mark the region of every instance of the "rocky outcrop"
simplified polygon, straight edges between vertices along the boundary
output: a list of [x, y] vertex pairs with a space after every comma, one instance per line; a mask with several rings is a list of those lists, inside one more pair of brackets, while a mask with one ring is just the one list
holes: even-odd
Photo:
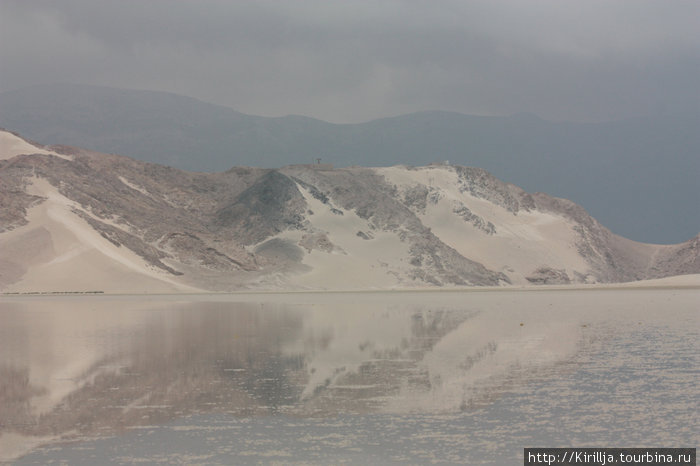
[[571, 281], [565, 270], [559, 269], [554, 269], [547, 267], [540, 267], [534, 271], [532, 275], [525, 277], [529, 282], [535, 284], [544, 284], [548, 285], [555, 284], [570, 284]]

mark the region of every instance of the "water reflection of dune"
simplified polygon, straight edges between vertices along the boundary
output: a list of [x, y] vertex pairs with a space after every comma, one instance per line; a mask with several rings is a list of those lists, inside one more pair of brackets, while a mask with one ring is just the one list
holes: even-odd
[[[70, 437], [110, 433], [134, 426], [159, 424], [178, 417], [202, 412], [225, 412], [243, 416], [276, 414], [327, 415], [356, 412], [459, 409], [477, 382], [507, 374], [524, 350], [542, 358], [549, 343], [545, 327], [512, 328], [485, 314], [453, 306], [399, 305], [380, 302], [349, 310], [347, 303], [290, 306], [283, 303], [243, 303], [215, 302], [138, 304], [127, 300], [76, 300], [63, 309], [44, 301], [15, 309], [10, 319], [20, 331], [13, 347], [4, 341], [6, 364], [0, 366], [1, 378], [0, 402], [4, 433], [15, 432], [30, 437]], [[572, 348], [554, 348], [554, 360]], [[568, 329], [562, 334], [572, 337]]]
[[[580, 341], [579, 325], [574, 322], [551, 322], [530, 318], [521, 327], [519, 321], [512, 319], [504, 320], [503, 316], [481, 313], [472, 320], [462, 325], [435, 345], [432, 351], [426, 355], [421, 364], [427, 372], [430, 382], [430, 391], [406, 390], [398, 399], [413, 411], [452, 411], [483, 402], [485, 396], [492, 398], [503, 391], [501, 385], [513, 383], [533, 372], [568, 359], [575, 354]], [[392, 406], [399, 410], [396, 401], [392, 401]]]
[[296, 338], [301, 320], [286, 312], [259, 312], [256, 305], [235, 306], [211, 303], [195, 307], [179, 305], [174, 309], [153, 311], [143, 325], [131, 332], [119, 354], [106, 354], [90, 368], [92, 382], [81, 386], [64, 398], [61, 407], [43, 416], [40, 423], [55, 434], [75, 429], [84, 433], [106, 431], [138, 425], [160, 423], [178, 416], [207, 411], [225, 411], [243, 414], [267, 414], [292, 403], [296, 399], [294, 376], [304, 365], [299, 356], [283, 354], [282, 347], [286, 340]]
[[387, 405], [388, 401], [401, 394], [407, 387], [412, 390], [424, 391], [430, 388], [429, 374], [420, 362], [439, 341], [475, 315], [472, 311], [440, 308], [433, 310], [417, 308], [410, 306], [394, 307], [375, 313], [371, 311], [346, 317], [353, 320], [354, 326], [345, 321], [338, 326], [343, 330], [337, 338], [332, 339], [323, 351], [311, 355], [309, 363], [312, 374], [309, 383], [304, 391], [305, 410], [312, 413], [363, 412], [381, 410]]
[[[393, 311], [383, 311], [380, 319], [382, 326], [377, 326], [377, 319], [368, 319], [362, 326], [346, 327], [341, 338], [332, 339], [324, 351], [310, 358], [311, 379], [304, 391], [305, 409], [311, 413], [380, 411], [387, 412], [454, 412], [492, 400], [511, 385], [537, 375], [544, 369], [570, 358], [580, 345], [583, 336], [577, 321], [553, 322], [545, 315], [527, 320], [527, 325], [516, 319], [503, 320], [504, 315], [455, 309], [413, 310], [407, 313], [397, 309]], [[373, 339], [372, 329], [394, 328], [393, 340], [382, 336]]]
[[[80, 437], [113, 433], [130, 427], [160, 424], [179, 417], [197, 413], [222, 412], [240, 416], [284, 414], [298, 416], [332, 416], [349, 413], [452, 413], [488, 404], [515, 385], [575, 369], [571, 363], [581, 346], [614, 338], [614, 325], [596, 326], [597, 322], [640, 320], [646, 305], [653, 305], [654, 294], [643, 296], [621, 291], [625, 300], [611, 301], [612, 294], [589, 294], [575, 302], [573, 292], [432, 294], [366, 296], [256, 297], [233, 302], [208, 298], [190, 302], [120, 298], [49, 300], [19, 300], [15, 303], [2, 303], [3, 325], [0, 329], [0, 449], [10, 436], [20, 434], [29, 439]], [[672, 320], [674, 311], [687, 320], [693, 297], [665, 315]]]

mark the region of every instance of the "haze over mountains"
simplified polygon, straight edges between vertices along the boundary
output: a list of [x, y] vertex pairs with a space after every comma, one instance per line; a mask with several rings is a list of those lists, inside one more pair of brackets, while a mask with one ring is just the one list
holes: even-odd
[[639, 243], [614, 235], [575, 203], [543, 194], [530, 194], [512, 184], [504, 183], [482, 169], [448, 165], [376, 168], [354, 167], [335, 169], [329, 165], [293, 165], [277, 169], [238, 167], [219, 173], [193, 173], [119, 156], [64, 146], [39, 146], [7, 131], [0, 131], [0, 290], [7, 292], [84, 291], [129, 292], [269, 290], [331, 290], [526, 284], [608, 283], [700, 273], [700, 236], [680, 244], [663, 246]]
[[354, 165], [376, 167], [400, 164], [419, 166], [447, 160], [454, 164], [484, 168], [503, 180], [523, 187], [527, 191], [538, 191], [574, 200], [615, 233], [640, 241], [671, 244], [688, 240], [700, 232], [700, 209], [698, 183], [700, 168], [700, 115], [695, 114], [679, 116], [663, 116], [604, 123], [553, 123], [526, 114], [507, 117], [482, 117], [444, 112], [425, 112], [355, 124], [338, 125], [300, 116], [270, 118], [253, 116], [186, 97], [160, 92], [123, 90], [81, 85], [46, 85], [0, 94], [0, 125], [41, 143], [73, 145], [103, 152], [127, 155], [138, 159], [189, 170], [216, 172], [239, 166], [276, 168], [287, 165], [311, 163], [317, 159], [342, 167]]

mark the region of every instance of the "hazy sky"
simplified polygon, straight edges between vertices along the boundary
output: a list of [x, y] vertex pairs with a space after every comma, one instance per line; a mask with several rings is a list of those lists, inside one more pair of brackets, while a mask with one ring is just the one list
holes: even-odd
[[696, 0], [429, 0], [310, 0], [306, 1], [156, 0], [0, 0], [0, 91], [51, 82], [71, 82], [130, 88], [169, 91], [236, 108], [245, 113], [269, 116], [302, 114], [334, 122], [354, 122], [422, 110], [449, 110], [472, 114], [497, 115], [530, 112], [552, 120], [592, 121], [661, 113], [696, 112], [700, 109], [700, 3]]

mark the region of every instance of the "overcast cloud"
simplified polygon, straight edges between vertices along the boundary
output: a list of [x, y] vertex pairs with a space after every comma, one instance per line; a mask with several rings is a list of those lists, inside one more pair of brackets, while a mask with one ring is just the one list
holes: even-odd
[[551, 120], [595, 121], [661, 113], [696, 112], [700, 110], [700, 3], [696, 0], [579, 0], [394, 1], [390, 0], [304, 1], [198, 1], [0, 0], [0, 92], [50, 82], [71, 82], [128, 88], [170, 91], [235, 108], [246, 113], [270, 116], [302, 114], [334, 122], [354, 122], [422, 110], [452, 110], [470, 114], [503, 115], [529, 111]]

